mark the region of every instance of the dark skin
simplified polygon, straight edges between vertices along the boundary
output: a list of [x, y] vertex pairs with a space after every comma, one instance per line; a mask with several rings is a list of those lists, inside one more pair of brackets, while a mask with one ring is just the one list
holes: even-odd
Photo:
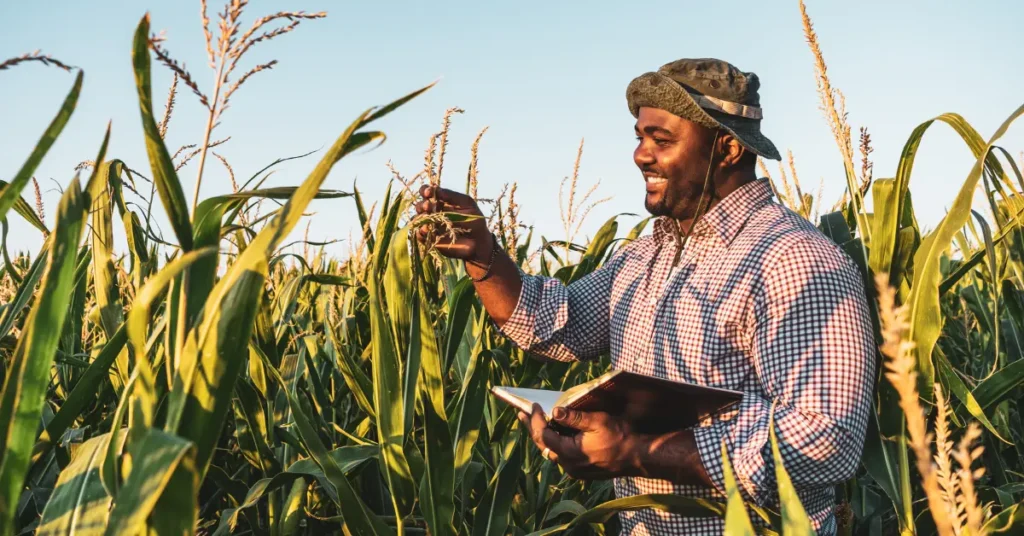
[[[709, 167], [711, 175], [703, 200], [705, 211], [742, 185], [755, 180], [756, 156], [749, 152], [728, 132], [711, 130], [660, 109], [644, 107], [640, 109], [635, 128], [638, 144], [632, 156], [644, 178], [646, 188], [645, 207], [653, 216], [666, 216], [676, 221], [682, 234], [689, 232], [700, 204]], [[549, 457], [573, 477], [588, 480], [630, 476], [663, 479], [679, 484], [713, 485], [699, 457], [692, 429], [658, 435], [641, 434], [634, 431], [627, 420], [602, 412], [582, 412], [555, 407], [551, 419], [579, 432], [573, 435], [560, 435], [550, 428], [540, 406], [534, 405], [532, 415], [520, 412], [518, 416], [539, 450], [550, 449]], [[490, 232], [481, 217], [458, 225], [460, 230], [453, 243], [442, 227], [436, 225], [432, 230], [440, 240], [435, 247], [441, 254], [464, 261], [467, 273], [474, 279], [484, 277], [489, 261], [493, 258], [490, 273], [484, 280], [473, 284], [490, 317], [500, 326], [508, 320], [517, 305], [522, 283], [517, 266], [505, 252], [495, 248]], [[422, 198], [415, 206], [419, 215], [443, 211], [483, 216], [473, 198], [457, 192], [425, 186], [419, 191]], [[425, 226], [418, 229], [418, 238], [425, 243], [432, 229]]]

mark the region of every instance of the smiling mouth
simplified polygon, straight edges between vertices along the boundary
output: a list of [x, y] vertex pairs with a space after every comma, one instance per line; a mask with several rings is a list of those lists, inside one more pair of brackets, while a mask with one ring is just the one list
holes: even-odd
[[660, 185], [666, 183], [668, 179], [662, 176], [654, 174], [649, 174], [645, 173], [644, 176], [645, 181], [648, 186], [655, 185]]

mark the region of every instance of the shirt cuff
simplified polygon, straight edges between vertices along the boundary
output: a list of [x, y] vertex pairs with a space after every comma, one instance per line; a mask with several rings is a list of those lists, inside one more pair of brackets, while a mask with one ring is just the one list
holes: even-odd
[[516, 307], [505, 323], [501, 326], [494, 324], [499, 333], [521, 349], [529, 349], [535, 342], [534, 331], [537, 305], [539, 301], [541, 285], [534, 277], [520, 272], [522, 283]]

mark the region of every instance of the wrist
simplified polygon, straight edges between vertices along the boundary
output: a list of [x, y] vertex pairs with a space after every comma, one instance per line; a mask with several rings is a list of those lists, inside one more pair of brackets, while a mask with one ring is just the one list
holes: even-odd
[[657, 472], [650, 467], [651, 463], [651, 457], [650, 455], [655, 437], [650, 435], [642, 434], [635, 434], [626, 442], [627, 448], [627, 458], [630, 462], [628, 470], [630, 474], [628, 476], [648, 478], [650, 474]]
[[[488, 233], [486, 241], [482, 242], [477, 239], [476, 244], [486, 243], [489, 244], [490, 248], [475, 247], [471, 256], [464, 261], [466, 272], [470, 279], [475, 283], [481, 282], [489, 278], [495, 262], [498, 250], [497, 239], [493, 234]], [[470, 266], [474, 266], [474, 269], [470, 270]]]
[[494, 256], [497, 247], [496, 238], [492, 233], [488, 231], [480, 236], [475, 241], [477, 245], [471, 257], [465, 261], [482, 268], [486, 268]]

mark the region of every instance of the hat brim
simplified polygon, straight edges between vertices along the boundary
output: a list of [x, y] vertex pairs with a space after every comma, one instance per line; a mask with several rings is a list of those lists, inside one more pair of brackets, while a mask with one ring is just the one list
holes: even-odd
[[627, 88], [626, 94], [628, 107], [633, 117], [638, 117], [640, 108], [645, 107], [658, 108], [711, 129], [721, 128], [729, 132], [746, 148], [761, 157], [776, 160], [781, 160], [779, 153], [773, 143], [759, 131], [760, 121], [728, 115], [720, 112], [708, 111], [700, 107], [689, 93], [679, 84], [668, 76], [655, 72], [648, 72], [634, 79]]

